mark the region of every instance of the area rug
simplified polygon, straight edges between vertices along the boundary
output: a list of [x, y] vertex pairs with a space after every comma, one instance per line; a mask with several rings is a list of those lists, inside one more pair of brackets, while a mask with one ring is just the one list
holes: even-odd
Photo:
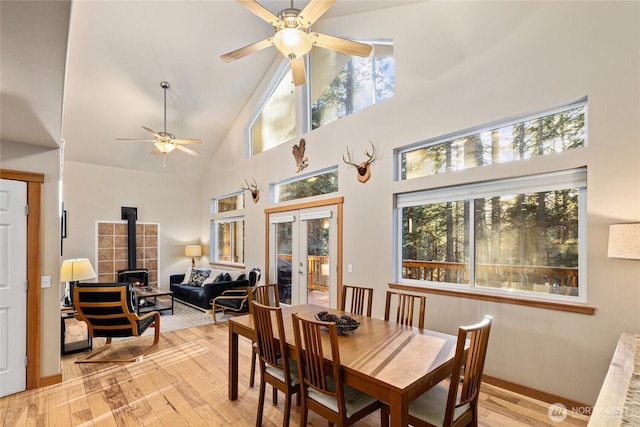
[[[169, 311], [161, 311], [160, 328], [161, 333], [198, 326], [205, 325], [213, 323], [213, 318], [211, 314], [207, 314], [189, 306], [174, 300], [174, 307], [173, 314]], [[144, 336], [153, 334], [153, 328], [148, 328], [143, 335]]]

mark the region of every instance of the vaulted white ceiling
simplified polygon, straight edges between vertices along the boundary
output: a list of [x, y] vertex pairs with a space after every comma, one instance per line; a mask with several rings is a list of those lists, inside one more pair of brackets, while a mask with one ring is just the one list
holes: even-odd
[[[64, 140], [66, 160], [160, 173], [179, 173], [195, 177], [200, 175], [257, 85], [279, 54], [275, 48], [266, 49], [229, 64], [219, 60], [220, 55], [269, 36], [274, 29], [233, 0], [169, 1], [3, 1], [0, 11], [2, 22], [2, 140], [56, 147]], [[164, 168], [162, 155], [150, 155], [153, 145], [149, 142], [117, 141], [116, 137], [147, 138], [142, 126], [163, 131], [163, 92], [159, 83], [164, 80], [172, 84], [167, 93], [167, 131], [179, 138], [200, 138], [204, 144], [192, 147], [202, 155], [197, 158], [178, 151], [167, 155]], [[395, 0], [338, 0], [321, 19], [370, 11], [416, 2]], [[260, 3], [275, 14], [292, 4], [288, 0], [265, 0]], [[309, 0], [296, 0], [294, 6], [302, 10]]]

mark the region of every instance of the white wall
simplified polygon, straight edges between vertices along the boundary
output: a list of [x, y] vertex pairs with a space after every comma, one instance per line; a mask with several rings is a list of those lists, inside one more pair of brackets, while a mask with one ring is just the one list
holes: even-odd
[[63, 199], [67, 213], [67, 237], [64, 241], [64, 252], [63, 259], [82, 257], [89, 258], [97, 270], [96, 221], [121, 221], [121, 206], [137, 207], [138, 222], [159, 223], [158, 261], [159, 265], [158, 285], [162, 288], [169, 288], [169, 275], [173, 274], [184, 273], [191, 263], [190, 258], [184, 257], [184, 245], [200, 243], [199, 234], [197, 203], [200, 197], [197, 182], [193, 179], [170, 175], [158, 174], [67, 161], [64, 165], [63, 174]]
[[[587, 270], [588, 304], [597, 307], [594, 316], [435, 295], [428, 295], [427, 327], [453, 333], [460, 324], [475, 322], [487, 313], [495, 316], [485, 374], [588, 404], [594, 403], [621, 331], [640, 333], [640, 263], [608, 259], [605, 254], [608, 224], [625, 221], [640, 221], [640, 39], [639, 4], [635, 2], [426, 2], [365, 14], [337, 18], [314, 26], [314, 30], [344, 37], [368, 35], [395, 40], [396, 90], [394, 98], [304, 135], [285, 145], [245, 160], [243, 154], [243, 128], [265, 86], [265, 79], [245, 108], [202, 179], [199, 199], [201, 239], [208, 239], [209, 199], [237, 190], [245, 178], [256, 178], [264, 192], [258, 204], [248, 203], [246, 210], [247, 265], [264, 267], [264, 209], [271, 206], [267, 196], [268, 184], [295, 175], [291, 146], [304, 136], [307, 142], [308, 171], [339, 164], [339, 194], [344, 196], [344, 264], [353, 264], [353, 273], [344, 273], [344, 282], [375, 287], [374, 316], [382, 316], [384, 293], [393, 277], [393, 194], [400, 192], [584, 166], [588, 166]], [[404, 182], [393, 182], [393, 149], [402, 146], [513, 116], [543, 109], [588, 95], [588, 147], [559, 155]], [[379, 154], [372, 168], [372, 179], [364, 185], [356, 182], [355, 171], [341, 162], [347, 145], [357, 153], [368, 148], [369, 139], [377, 145]]]
[[40, 360], [41, 368], [40, 373], [42, 377], [48, 377], [60, 373], [60, 306], [59, 302], [60, 240], [60, 223], [59, 178], [60, 150], [31, 145], [2, 141], [0, 145], [0, 168], [44, 174], [44, 182], [41, 188], [41, 253], [42, 257], [41, 276], [51, 276], [51, 288], [41, 289], [41, 302], [40, 323], [42, 331], [41, 336], [41, 356]]

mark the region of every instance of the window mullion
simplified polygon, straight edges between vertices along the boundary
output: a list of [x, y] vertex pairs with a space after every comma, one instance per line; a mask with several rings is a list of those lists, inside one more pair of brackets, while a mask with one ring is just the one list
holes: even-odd
[[468, 203], [470, 204], [469, 211], [470, 212], [469, 217], [469, 288], [475, 288], [476, 255], [475, 251], [476, 245], [476, 241], [475, 236], [476, 236], [475, 205], [475, 199], [469, 199]]

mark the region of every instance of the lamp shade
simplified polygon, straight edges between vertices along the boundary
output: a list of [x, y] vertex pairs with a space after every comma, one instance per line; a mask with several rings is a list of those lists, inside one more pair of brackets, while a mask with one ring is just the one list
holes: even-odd
[[626, 223], [624, 224], [612, 224], [609, 229], [608, 252], [608, 257], [613, 258], [629, 259], [640, 260], [640, 223]]
[[97, 275], [88, 258], [80, 258], [78, 259], [71, 259], [63, 261], [60, 274], [60, 280], [63, 281], [73, 282], [95, 278]]
[[200, 245], [186, 245], [185, 248], [185, 256], [189, 257], [200, 256], [202, 255], [202, 250]]

